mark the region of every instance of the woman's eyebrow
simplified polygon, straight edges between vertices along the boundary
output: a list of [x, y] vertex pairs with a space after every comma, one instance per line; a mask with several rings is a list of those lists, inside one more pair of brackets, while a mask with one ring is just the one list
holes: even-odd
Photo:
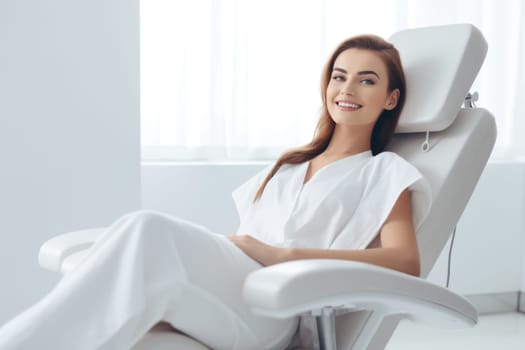
[[347, 74], [347, 71], [345, 69], [336, 67], [332, 70], [334, 71], [338, 71], [341, 72], [345, 74]]
[[359, 70], [358, 75], [366, 75], [370, 74], [374, 75], [378, 78], [380, 78], [378, 74], [375, 71], [369, 70], [365, 71], [360, 71]]
[[[378, 78], [380, 78], [378, 74], [374, 71], [370, 70], [366, 70], [364, 71], [360, 71], [356, 73], [359, 75], [365, 75], [370, 74], [374, 75]], [[349, 73], [344, 69], [339, 67], [338, 67], [336, 67], [332, 70], [335, 71], [341, 72], [345, 74]]]

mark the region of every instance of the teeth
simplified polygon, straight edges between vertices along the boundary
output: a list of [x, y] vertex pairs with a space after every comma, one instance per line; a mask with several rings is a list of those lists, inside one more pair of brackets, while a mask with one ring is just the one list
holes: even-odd
[[339, 101], [337, 104], [342, 107], [356, 108], [360, 108], [361, 106], [361, 105]]

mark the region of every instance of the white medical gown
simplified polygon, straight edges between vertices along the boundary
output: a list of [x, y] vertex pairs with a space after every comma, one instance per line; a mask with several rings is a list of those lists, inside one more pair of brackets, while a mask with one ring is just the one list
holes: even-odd
[[296, 165], [284, 164], [267, 184], [259, 201], [253, 204], [253, 199], [258, 189], [271, 169], [271, 164], [233, 191], [232, 195], [236, 205], [240, 219], [238, 233], [251, 235], [271, 245], [293, 247], [341, 249], [365, 249], [378, 234], [401, 192], [408, 187], [411, 192], [414, 228], [418, 229], [430, 209], [431, 199], [431, 192], [429, 184], [417, 169], [397, 154], [390, 152], [382, 152], [374, 157], [370, 150], [340, 159], [325, 166], [315, 173], [307, 183], [303, 185], [309, 161]]

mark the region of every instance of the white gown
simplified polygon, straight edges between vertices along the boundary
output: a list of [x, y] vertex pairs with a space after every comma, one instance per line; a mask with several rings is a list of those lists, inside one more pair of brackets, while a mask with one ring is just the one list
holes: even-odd
[[[0, 328], [0, 350], [29, 349], [87, 349], [130, 349], [157, 321], [164, 320], [213, 349], [241, 350], [284, 349], [290, 342], [297, 328], [298, 319], [274, 320], [254, 315], [242, 301], [241, 293], [243, 281], [248, 274], [262, 267], [226, 238], [203, 227], [175, 217], [152, 211], [140, 211], [125, 215], [116, 221], [94, 245], [86, 259], [60, 281], [52, 291], [36, 304]], [[412, 191], [415, 226], [419, 226], [429, 208], [430, 194], [428, 186], [417, 170], [401, 158], [391, 153], [385, 152], [373, 157], [369, 151], [330, 163], [319, 171], [303, 186], [307, 163], [294, 166], [284, 165], [268, 184], [260, 201], [255, 205], [251, 204], [254, 195], [270, 168], [264, 169], [234, 191], [233, 195], [240, 217], [239, 233], [252, 235], [268, 243], [283, 246], [362, 249], [375, 237], [401, 191], [409, 186]]]
[[235, 190], [232, 195], [235, 201], [240, 219], [239, 232], [252, 235], [266, 243], [279, 246], [342, 249], [365, 249], [377, 235], [402, 191], [408, 187], [411, 193], [414, 226], [417, 230], [430, 210], [431, 192], [429, 184], [415, 167], [393, 152], [383, 152], [375, 156], [369, 151], [340, 159], [321, 168], [307, 183], [303, 185], [308, 165], [308, 161], [297, 165], [283, 165], [268, 183], [262, 196], [256, 204], [251, 205], [257, 190], [270, 170], [270, 166], [260, 172]]

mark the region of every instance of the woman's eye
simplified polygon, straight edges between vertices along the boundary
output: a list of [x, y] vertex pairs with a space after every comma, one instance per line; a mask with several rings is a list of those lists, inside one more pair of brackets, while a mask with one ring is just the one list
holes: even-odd
[[336, 81], [344, 81], [344, 77], [339, 75], [335, 75], [337, 76], [333, 76], [332, 79]]
[[371, 79], [364, 79], [360, 81], [362, 82], [361, 83], [365, 85], [373, 85], [376, 83]]

